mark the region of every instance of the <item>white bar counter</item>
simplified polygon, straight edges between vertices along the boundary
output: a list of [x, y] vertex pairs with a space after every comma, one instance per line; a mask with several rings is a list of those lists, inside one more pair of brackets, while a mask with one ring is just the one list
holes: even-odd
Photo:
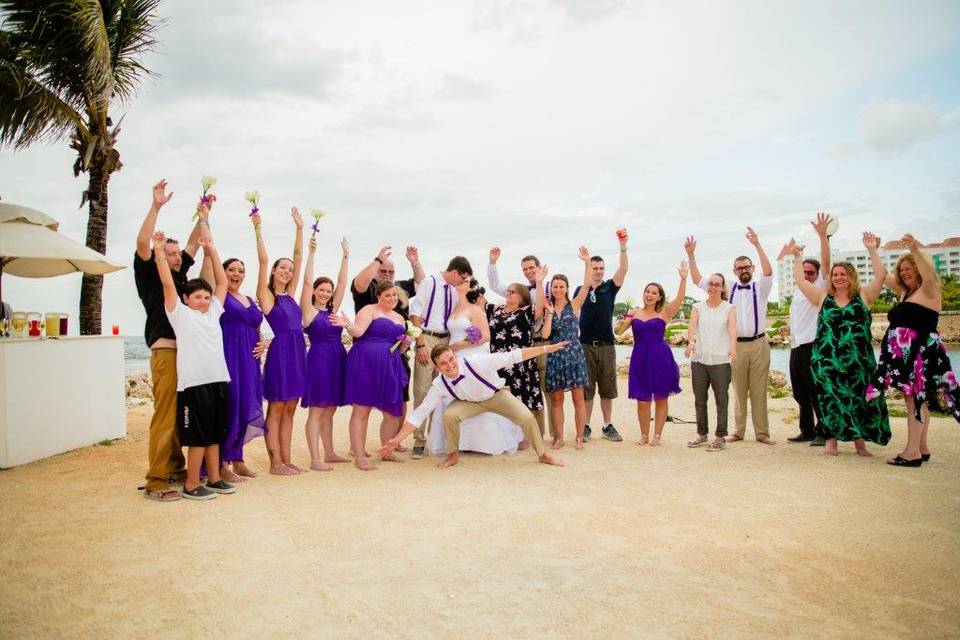
[[126, 436], [124, 345], [123, 336], [82, 336], [54, 339], [0, 339], [0, 468], [9, 468], [110, 439]]

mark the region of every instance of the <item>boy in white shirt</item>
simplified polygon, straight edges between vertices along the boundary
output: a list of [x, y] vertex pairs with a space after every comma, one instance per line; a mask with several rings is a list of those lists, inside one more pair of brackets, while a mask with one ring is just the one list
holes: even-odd
[[[219, 443], [225, 438], [227, 427], [227, 392], [229, 377], [223, 350], [222, 330], [219, 322], [227, 289], [227, 279], [212, 239], [201, 237], [200, 244], [204, 249], [204, 259], [212, 261], [215, 286], [212, 290], [206, 281], [199, 279], [189, 280], [183, 288], [182, 302], [179, 296], [164, 252], [165, 236], [161, 230], [153, 234], [154, 255], [163, 290], [165, 311], [177, 338], [177, 428], [181, 446], [188, 446], [186, 479], [182, 497], [197, 500], [209, 500], [217, 497], [217, 493], [233, 493], [235, 488], [220, 478]], [[208, 478], [206, 486], [200, 484], [200, 467], [205, 460]]]

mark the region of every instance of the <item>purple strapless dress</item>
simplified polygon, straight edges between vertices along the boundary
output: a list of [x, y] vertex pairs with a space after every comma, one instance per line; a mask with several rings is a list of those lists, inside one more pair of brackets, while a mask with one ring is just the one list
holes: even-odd
[[268, 349], [264, 372], [264, 398], [269, 402], [296, 400], [303, 396], [305, 388], [306, 366], [305, 345], [300, 306], [288, 295], [280, 295], [275, 297], [275, 304], [266, 317], [274, 335]]
[[403, 409], [403, 390], [409, 382], [409, 376], [402, 362], [402, 358], [399, 349], [390, 353], [390, 348], [406, 328], [384, 317], [373, 319], [363, 336], [355, 340], [347, 356], [345, 372], [344, 404], [353, 404], [374, 407], [390, 415], [399, 416]]
[[225, 298], [224, 311], [220, 318], [225, 358], [230, 377], [228, 385], [228, 424], [227, 435], [220, 449], [221, 460], [226, 463], [243, 461], [243, 446], [255, 437], [262, 436], [266, 430], [263, 411], [262, 384], [259, 359], [254, 357], [252, 352], [259, 339], [259, 328], [264, 316], [251, 298], [247, 297], [250, 306], [245, 307], [232, 295], [228, 293]]
[[304, 330], [310, 340], [310, 346], [307, 356], [306, 390], [301, 402], [302, 407], [319, 407], [343, 406], [344, 371], [347, 355], [341, 339], [343, 328], [330, 324], [330, 312], [326, 310], [319, 310], [311, 324]]
[[628, 386], [628, 398], [648, 402], [680, 393], [679, 380], [679, 368], [664, 338], [666, 323], [660, 318], [653, 318], [646, 321], [634, 318], [631, 324], [634, 342], [630, 363]]

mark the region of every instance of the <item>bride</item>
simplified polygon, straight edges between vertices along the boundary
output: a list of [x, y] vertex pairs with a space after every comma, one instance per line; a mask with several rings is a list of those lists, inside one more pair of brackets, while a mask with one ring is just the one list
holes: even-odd
[[[459, 300], [448, 322], [450, 337], [450, 346], [460, 357], [472, 355], [489, 353], [489, 328], [484, 310], [476, 303], [484, 291], [477, 288], [477, 280], [471, 279], [469, 283], [463, 283], [457, 287]], [[484, 413], [464, 421], [461, 425], [460, 450], [490, 454], [515, 453], [523, 440], [523, 433], [520, 427], [499, 415], [491, 413]], [[431, 428], [428, 438], [428, 450], [433, 455], [446, 455], [444, 430], [440, 428]], [[443, 425], [443, 405], [434, 411], [430, 425]]]

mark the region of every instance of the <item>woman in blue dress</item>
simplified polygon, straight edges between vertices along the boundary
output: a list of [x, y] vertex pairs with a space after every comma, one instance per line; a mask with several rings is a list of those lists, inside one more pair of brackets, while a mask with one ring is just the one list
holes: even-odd
[[586, 247], [579, 247], [579, 257], [584, 263], [584, 280], [579, 292], [573, 299], [569, 298], [569, 282], [566, 276], [557, 273], [551, 280], [549, 300], [545, 300], [546, 311], [541, 336], [554, 344], [565, 341], [570, 343], [568, 348], [549, 354], [547, 358], [545, 389], [552, 397], [552, 410], [555, 433], [552, 448], [557, 449], [564, 447], [563, 429], [564, 415], [563, 398], [564, 392], [569, 391], [573, 400], [576, 435], [575, 449], [583, 449], [583, 432], [586, 421], [586, 413], [584, 401], [584, 388], [589, 380], [585, 356], [579, 340], [579, 317], [582, 305], [590, 291], [590, 254]]

